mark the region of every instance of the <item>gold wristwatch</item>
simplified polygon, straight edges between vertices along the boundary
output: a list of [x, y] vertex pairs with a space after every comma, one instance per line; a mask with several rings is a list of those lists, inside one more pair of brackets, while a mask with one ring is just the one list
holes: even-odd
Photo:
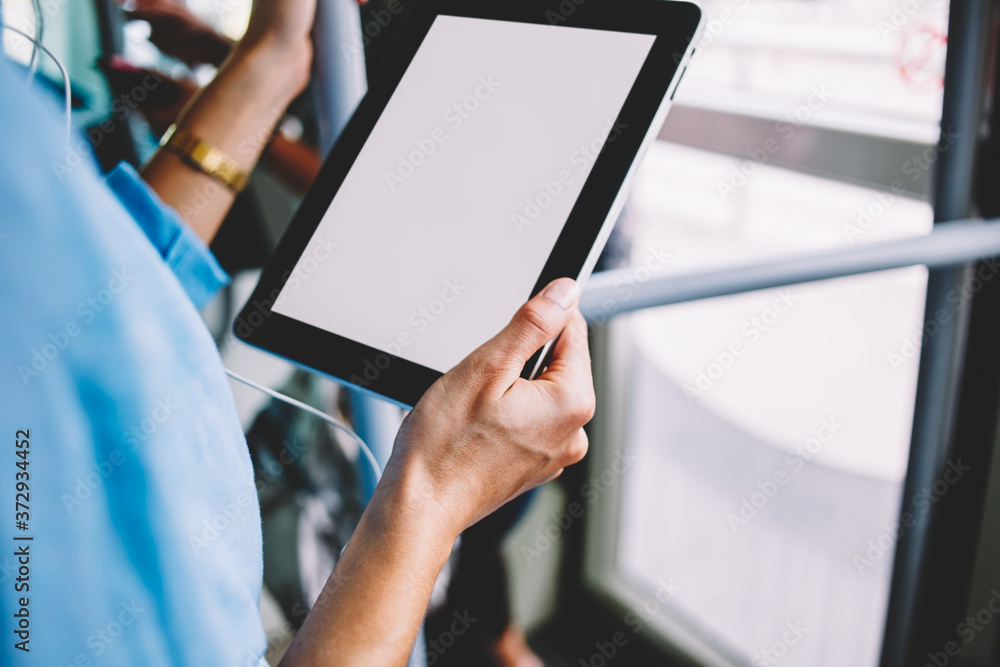
[[161, 139], [160, 146], [170, 150], [176, 154], [192, 167], [213, 178], [237, 194], [245, 188], [249, 179], [249, 174], [238, 166], [235, 161], [222, 151], [196, 137], [189, 132], [173, 123]]

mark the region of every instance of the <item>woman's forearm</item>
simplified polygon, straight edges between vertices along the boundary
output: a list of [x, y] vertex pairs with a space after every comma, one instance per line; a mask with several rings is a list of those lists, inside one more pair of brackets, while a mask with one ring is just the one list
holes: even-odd
[[[272, 47], [265, 43], [248, 48], [237, 47], [212, 82], [195, 96], [177, 120], [178, 126], [224, 153], [246, 172], [252, 171], [289, 103], [306, 85], [311, 57], [311, 46], [306, 42], [297, 48]], [[188, 165], [181, 157], [166, 149], [160, 149], [142, 171], [144, 180], [156, 191], [164, 202], [174, 208], [206, 243], [210, 243], [234, 200], [235, 194], [211, 177]]]
[[282, 667], [360, 667], [405, 665], [412, 648], [435, 581], [450, 553], [457, 534], [435, 519], [436, 513], [425, 505], [419, 493], [412, 490], [416, 485], [389, 483], [380, 485], [334, 571], [282, 662]]

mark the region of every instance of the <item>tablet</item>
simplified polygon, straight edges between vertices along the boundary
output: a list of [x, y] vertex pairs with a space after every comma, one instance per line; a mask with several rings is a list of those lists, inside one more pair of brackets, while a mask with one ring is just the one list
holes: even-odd
[[[416, 0], [379, 72], [330, 154], [278, 245], [233, 329], [241, 340], [408, 407], [414, 405], [434, 381], [502, 329], [526, 300], [557, 277], [587, 279], [625, 201], [627, 186], [643, 152], [656, 137], [689, 57], [702, 14], [695, 4], [659, 0]], [[539, 369], [541, 350], [525, 369], [528, 376]]]

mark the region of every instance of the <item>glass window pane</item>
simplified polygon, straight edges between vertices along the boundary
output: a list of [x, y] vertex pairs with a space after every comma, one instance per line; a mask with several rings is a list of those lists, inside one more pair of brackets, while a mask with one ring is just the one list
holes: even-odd
[[942, 0], [908, 3], [862, 0], [793, 2], [773, 0], [703, 0], [707, 23], [692, 65], [676, 98], [678, 102], [759, 115], [783, 117], [792, 104], [799, 104], [813, 89], [824, 88], [832, 93], [832, 99], [809, 120], [816, 123], [887, 136], [898, 136], [933, 143], [936, 139], [941, 106], [946, 45], [948, 3]]
[[[654, 594], [659, 581], [675, 580], [682, 588], [671, 608], [676, 617], [749, 661], [783, 636], [786, 623], [801, 623], [810, 630], [782, 662], [791, 665], [876, 665], [891, 572], [893, 538], [909, 446], [927, 270], [916, 267], [672, 306], [638, 313], [628, 319], [625, 345], [631, 347], [625, 442], [642, 464], [631, 468], [621, 489], [616, 572], [644, 598]], [[708, 174], [730, 159], [661, 143], [647, 161], [629, 213], [638, 221], [632, 262], [639, 266], [653, 250], [671, 253], [671, 265], [661, 270], [678, 272], [851, 243], [843, 227], [858, 207], [879, 199], [875, 191], [766, 167], [748, 188], [741, 205], [712, 205]], [[932, 223], [928, 204], [901, 198], [857, 242], [926, 233]], [[869, 555], [869, 539], [882, 546]]]
[[[653, 599], [663, 582], [676, 582], [681, 589], [650, 623], [666, 640], [686, 645], [693, 636], [732, 660], [757, 665], [877, 665], [881, 644], [913, 417], [927, 275], [922, 266], [652, 309], [629, 316], [613, 326], [612, 347], [626, 350], [627, 367], [611, 370], [626, 379], [622, 407], [612, 420], [622, 426], [611, 446], [628, 448], [639, 464], [630, 467], [600, 533], [618, 535], [602, 560], [596, 547], [589, 558], [610, 568], [596, 585], [632, 609], [637, 601]], [[938, 141], [948, 3], [930, 1], [901, 16], [888, 1], [752, 2], [707, 0], [708, 27], [676, 102], [782, 122], [818, 88], [834, 93], [799, 122], [929, 145]], [[758, 163], [734, 192], [719, 188], [748, 161], [660, 141], [646, 158], [628, 207], [633, 266], [644, 266], [652, 255], [671, 255], [657, 275], [707, 270], [824, 249], [893, 240], [930, 232], [933, 212], [928, 202]], [[906, 164], [893, 165], [884, 182], [899, 178]], [[816, 155], [838, 147], [809, 146]], [[720, 137], [732, 128], [714, 127]]]

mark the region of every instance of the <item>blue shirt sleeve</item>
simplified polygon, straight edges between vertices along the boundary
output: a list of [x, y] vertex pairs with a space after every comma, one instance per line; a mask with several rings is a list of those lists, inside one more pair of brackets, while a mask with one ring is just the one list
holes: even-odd
[[[75, 135], [68, 144], [51, 104], [26, 85], [25, 76], [0, 55], [0, 326], [0, 434], [4, 438], [8, 463], [0, 478], [0, 495], [11, 511], [0, 524], [0, 632], [0, 665], [72, 665], [82, 667], [262, 666], [267, 643], [259, 611], [263, 564], [260, 516], [253, 469], [230, 387], [211, 336], [195, 308], [222, 279], [206, 249], [134, 177], [119, 171], [116, 197], [98, 174], [85, 138]], [[20, 526], [12, 515], [17, 481], [30, 499]], [[14, 468], [14, 438], [19, 432], [25, 454]]]
[[197, 309], [203, 308], [219, 290], [229, 283], [229, 278], [207, 246], [180, 218], [176, 212], [161, 201], [128, 163], [120, 163], [106, 178], [107, 184], [120, 202], [134, 219], [177, 278]]

